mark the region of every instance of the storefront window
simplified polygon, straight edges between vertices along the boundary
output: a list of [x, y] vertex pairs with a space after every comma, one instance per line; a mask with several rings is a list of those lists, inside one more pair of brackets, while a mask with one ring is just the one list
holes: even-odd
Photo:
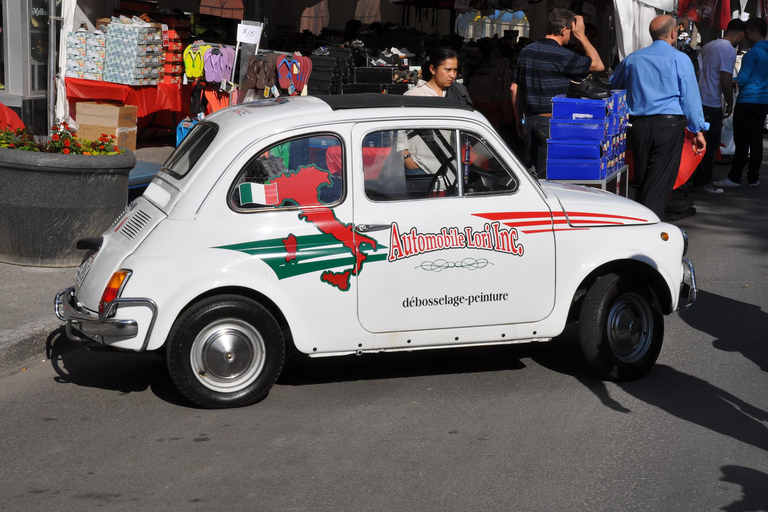
[[49, 39], [48, 10], [48, 0], [31, 0], [30, 5], [30, 44], [31, 82], [31, 91], [36, 92], [45, 91], [47, 87], [48, 51]]

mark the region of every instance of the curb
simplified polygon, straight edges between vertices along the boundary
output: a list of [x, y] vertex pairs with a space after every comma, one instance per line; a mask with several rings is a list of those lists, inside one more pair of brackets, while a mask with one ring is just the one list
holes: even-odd
[[41, 325], [36, 325], [30, 328], [14, 330], [0, 339], [0, 378], [22, 370], [25, 366], [33, 364], [41, 358], [46, 358], [47, 341], [56, 333], [63, 332], [63, 323], [56, 321], [51, 321]]

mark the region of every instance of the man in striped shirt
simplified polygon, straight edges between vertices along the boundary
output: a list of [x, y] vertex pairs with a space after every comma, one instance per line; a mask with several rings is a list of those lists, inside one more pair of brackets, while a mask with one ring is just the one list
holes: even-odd
[[[598, 53], [585, 34], [585, 25], [583, 19], [567, 9], [553, 9], [549, 16], [546, 36], [526, 46], [519, 54], [511, 88], [511, 96], [517, 120], [518, 135], [525, 140], [525, 150], [524, 163], [535, 170], [539, 178], [546, 177], [546, 140], [549, 136], [549, 120], [551, 116], [551, 100], [554, 96], [567, 93], [570, 80], [582, 78], [590, 72], [598, 72], [606, 69]], [[570, 41], [572, 35], [583, 45], [586, 56], [581, 56], [563, 47]]]

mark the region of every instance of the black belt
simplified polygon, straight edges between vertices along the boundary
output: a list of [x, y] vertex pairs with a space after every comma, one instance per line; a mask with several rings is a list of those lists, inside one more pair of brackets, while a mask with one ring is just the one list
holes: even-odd
[[679, 115], [657, 114], [659, 115], [637, 116], [630, 116], [630, 120], [647, 119], [684, 119], [684, 115]]

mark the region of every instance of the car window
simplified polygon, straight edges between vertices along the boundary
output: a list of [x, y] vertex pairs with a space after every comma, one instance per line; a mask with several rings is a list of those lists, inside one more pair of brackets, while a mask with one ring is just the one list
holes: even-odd
[[256, 210], [264, 208], [330, 205], [339, 202], [343, 195], [344, 156], [341, 141], [337, 136], [328, 134], [318, 134], [281, 142], [261, 151], [251, 158], [241, 171], [233, 185], [229, 196], [231, 206], [238, 210]]
[[464, 181], [464, 195], [476, 195], [514, 192], [518, 187], [518, 180], [504, 163], [491, 148], [489, 144], [482, 138], [472, 133], [462, 131], [461, 135], [462, 147], [462, 162]]
[[163, 170], [175, 178], [180, 180], [183, 179], [194, 166], [207, 149], [215, 137], [217, 130], [216, 125], [205, 123], [197, 123], [190, 131], [180, 144], [169, 157], [163, 166]]
[[365, 192], [367, 197], [374, 201], [414, 200], [438, 197], [455, 196], [459, 194], [457, 179], [456, 130], [421, 129], [412, 130], [393, 130], [374, 132], [367, 135], [362, 142]]

